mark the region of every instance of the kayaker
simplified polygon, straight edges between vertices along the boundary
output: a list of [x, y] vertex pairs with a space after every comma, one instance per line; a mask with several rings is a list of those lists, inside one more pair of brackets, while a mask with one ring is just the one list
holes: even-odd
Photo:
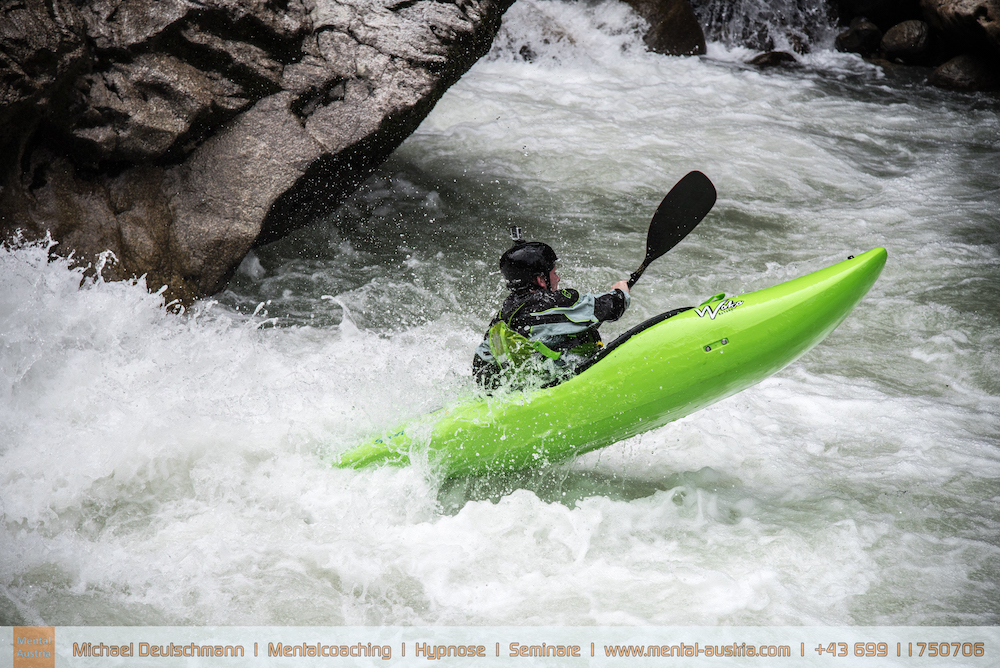
[[542, 242], [522, 240], [520, 227], [512, 230], [513, 245], [500, 258], [500, 267], [510, 293], [490, 324], [483, 341], [476, 350], [473, 362], [473, 374], [477, 382], [489, 391], [504, 385], [520, 388], [555, 384], [571, 375], [575, 367], [598, 352], [603, 344], [597, 328], [604, 322], [618, 320], [631, 303], [626, 280], [613, 284], [611, 291], [603, 294], [581, 294], [573, 289], [559, 289], [560, 278], [556, 272], [557, 256], [550, 246]]

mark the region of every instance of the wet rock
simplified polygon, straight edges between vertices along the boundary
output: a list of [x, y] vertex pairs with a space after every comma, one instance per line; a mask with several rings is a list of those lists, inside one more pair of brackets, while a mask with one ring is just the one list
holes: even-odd
[[838, 34], [835, 41], [835, 46], [838, 51], [849, 53], [855, 53], [865, 56], [871, 55], [878, 51], [882, 40], [883, 34], [876, 24], [864, 17], [857, 17], [851, 21], [848, 29]]
[[874, 24], [884, 33], [893, 26], [905, 21], [922, 18], [919, 0], [836, 0], [838, 16], [845, 22], [857, 18], [862, 17]]
[[706, 43], [704, 33], [689, 0], [624, 0], [641, 16], [648, 22], [649, 28], [644, 37], [644, 41], [650, 50], [660, 54], [681, 56], [690, 55], [701, 55], [706, 53]]
[[439, 98], [488, 49], [510, 0], [281, 0], [22, 0], [0, 6], [0, 232], [7, 236], [20, 229], [29, 236], [53, 235], [60, 250], [85, 262], [110, 249], [118, 259], [104, 270], [110, 279], [145, 275], [151, 290], [167, 284], [169, 297], [188, 301], [220, 290], [251, 248], [275, 240], [331, 211], [417, 127]]
[[994, 90], [1000, 89], [1000, 75], [992, 63], [980, 57], [970, 54], [963, 54], [952, 59], [934, 70], [927, 79], [929, 84], [942, 88], [966, 92]]
[[930, 28], [925, 22], [917, 20], [909, 20], [896, 25], [889, 29], [882, 38], [880, 47], [886, 59], [907, 64], [919, 64], [925, 61], [930, 49]]
[[928, 23], [935, 29], [949, 36], [952, 41], [962, 45], [964, 50], [973, 51], [992, 58], [1000, 58], [1000, 0], [921, 0], [921, 7]]
[[12, 146], [23, 132], [22, 128], [33, 125], [39, 118], [39, 111], [52, 104], [52, 98], [60, 94], [61, 87], [86, 65], [87, 51], [85, 43], [77, 29], [80, 19], [76, 5], [71, 3], [59, 11], [51, 11], [44, 0], [25, 0], [0, 6], [0, 156], [11, 156]]
[[[205, 72], [173, 56], [165, 54], [141, 54], [129, 63], [114, 63], [105, 71], [86, 75], [77, 81], [76, 97], [59, 129], [79, 145], [78, 150], [86, 154], [90, 162], [114, 160], [136, 162], [155, 160], [175, 149], [183, 151], [185, 140], [190, 138], [193, 128], [214, 126], [251, 103], [240, 86], [214, 72]], [[271, 89], [278, 89], [277, 81], [273, 81]]]
[[790, 53], [782, 51], [773, 51], [762, 53], [747, 61], [750, 65], [762, 68], [796, 64], [798, 62], [794, 55]]

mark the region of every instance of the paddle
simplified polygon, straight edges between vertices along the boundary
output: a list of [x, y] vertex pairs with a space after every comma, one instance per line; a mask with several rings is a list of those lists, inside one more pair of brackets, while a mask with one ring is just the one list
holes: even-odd
[[698, 171], [692, 171], [683, 177], [668, 193], [661, 202], [653, 216], [648, 230], [646, 256], [640, 267], [630, 277], [627, 286], [631, 289], [645, 271], [649, 264], [666, 253], [690, 233], [713, 207], [717, 196], [715, 188], [707, 176]]

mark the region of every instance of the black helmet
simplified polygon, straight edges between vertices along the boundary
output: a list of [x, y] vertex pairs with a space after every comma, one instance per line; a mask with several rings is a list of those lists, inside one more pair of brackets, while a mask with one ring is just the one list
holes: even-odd
[[515, 291], [532, 287], [536, 285], [534, 279], [538, 276], [543, 276], [548, 286], [548, 273], [555, 267], [557, 257], [553, 249], [548, 245], [542, 242], [526, 242], [520, 238], [520, 228], [516, 228], [512, 234], [515, 243], [500, 258], [500, 269], [507, 282], [508, 289]]

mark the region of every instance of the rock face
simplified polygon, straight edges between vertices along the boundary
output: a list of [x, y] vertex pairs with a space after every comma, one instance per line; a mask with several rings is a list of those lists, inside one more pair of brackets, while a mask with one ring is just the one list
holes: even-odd
[[146, 275], [151, 290], [166, 284], [168, 297], [188, 301], [220, 290], [251, 247], [272, 241], [332, 210], [417, 127], [442, 94], [489, 48], [509, 0], [93, 0], [21, 0], [0, 4], [0, 232], [7, 236], [20, 229], [29, 237], [50, 233], [64, 251], [86, 260], [107, 249], [119, 259], [106, 271], [111, 279]]

